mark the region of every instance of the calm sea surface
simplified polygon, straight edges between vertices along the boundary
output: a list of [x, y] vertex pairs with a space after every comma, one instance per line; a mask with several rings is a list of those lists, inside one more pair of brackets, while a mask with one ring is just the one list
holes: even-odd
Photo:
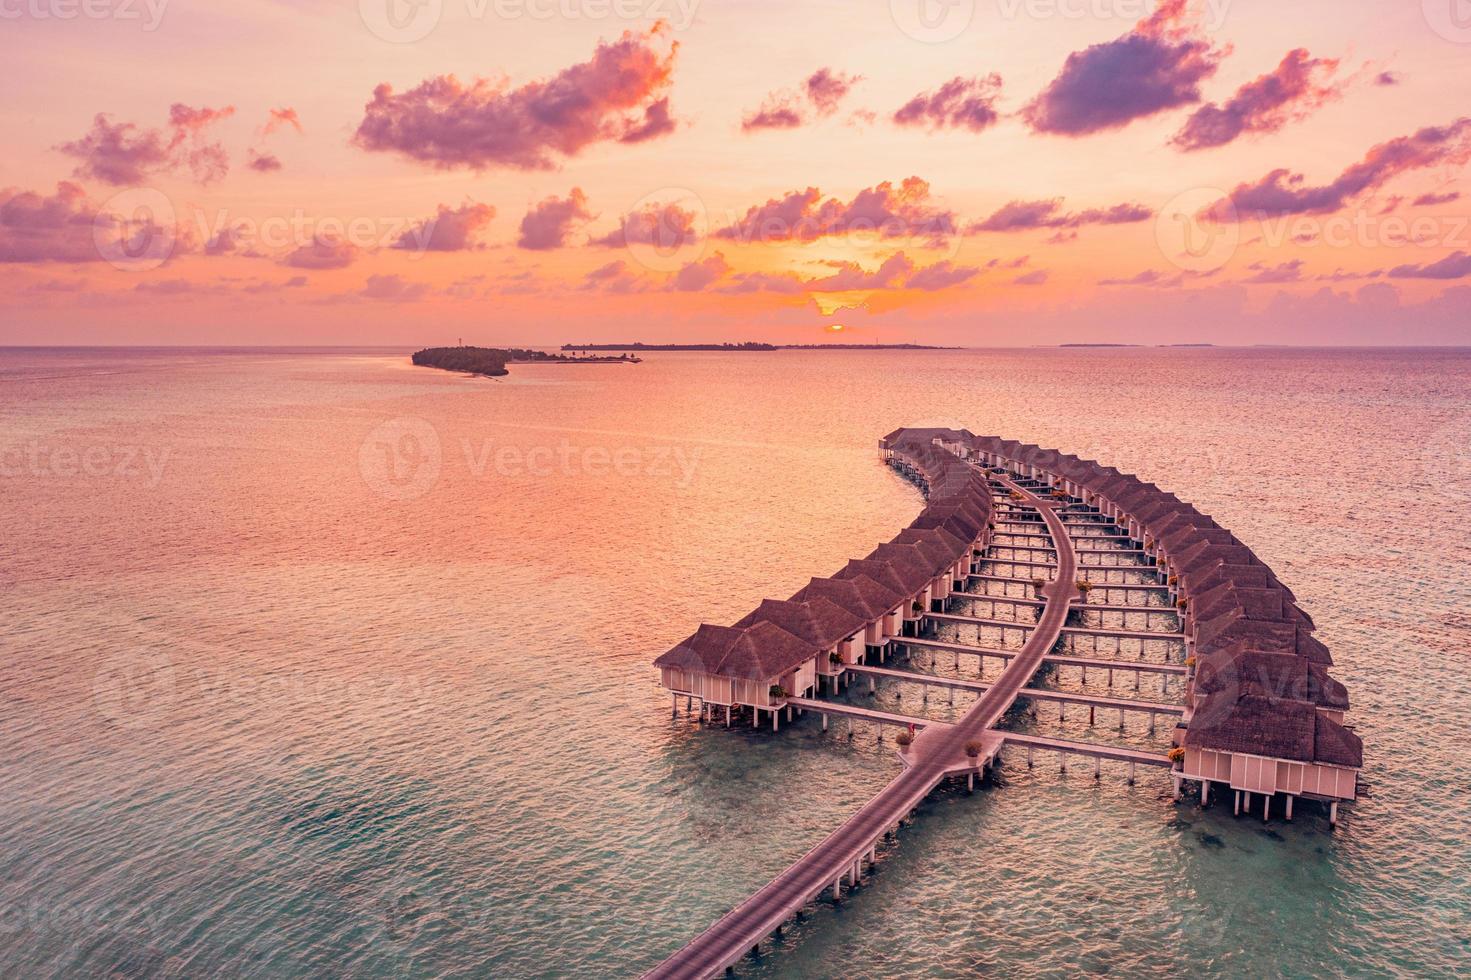
[[[409, 366], [404, 351], [0, 350], [0, 973], [8, 977], [627, 976], [653, 965], [817, 841], [897, 771], [891, 744], [801, 720], [777, 736], [672, 719], [649, 662], [702, 621], [726, 623], [885, 541], [920, 510], [918, 493], [878, 462], [875, 440], [898, 425], [949, 424], [1074, 451], [1141, 474], [1211, 513], [1270, 562], [1314, 618], [1352, 695], [1370, 790], [1333, 835], [1313, 805], [1291, 825], [1169, 802], [1168, 779], [1014, 764], [984, 793], [938, 792], [852, 900], [823, 904], [743, 974], [777, 977], [1156, 975], [1467, 975], [1471, 952], [1471, 352], [1091, 349], [986, 352], [653, 354], [639, 366], [515, 366], [509, 379], [471, 379]], [[952, 711], [906, 691], [905, 711]], [[1085, 732], [1042, 711], [1038, 730]]]

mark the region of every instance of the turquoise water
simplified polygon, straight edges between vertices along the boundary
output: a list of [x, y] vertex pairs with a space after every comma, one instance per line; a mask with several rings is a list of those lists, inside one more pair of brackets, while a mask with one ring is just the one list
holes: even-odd
[[[1012, 765], [984, 793], [938, 792], [851, 900], [821, 904], [742, 974], [765, 976], [1047, 976], [1077, 973], [1455, 975], [1471, 964], [1471, 671], [1471, 580], [1465, 570], [1471, 497], [1471, 353], [1418, 351], [1116, 350], [650, 355], [641, 366], [517, 366], [504, 381], [474, 380], [409, 367], [401, 351], [50, 351], [0, 350], [0, 607], [0, 970], [11, 976], [626, 976], [654, 964], [806, 849], [894, 774], [892, 743], [803, 720], [775, 735], [673, 719], [648, 663], [702, 620], [727, 622], [884, 541], [919, 511], [919, 496], [877, 460], [876, 438], [899, 425], [953, 424], [1074, 451], [1144, 475], [1217, 517], [1270, 562], [1314, 618], [1352, 695], [1370, 790], [1331, 835], [1315, 807], [1290, 824], [1170, 802], [1167, 778]], [[1081, 720], [1040, 711], [1037, 731], [1082, 733]], [[950, 711], [904, 691], [904, 710]]]

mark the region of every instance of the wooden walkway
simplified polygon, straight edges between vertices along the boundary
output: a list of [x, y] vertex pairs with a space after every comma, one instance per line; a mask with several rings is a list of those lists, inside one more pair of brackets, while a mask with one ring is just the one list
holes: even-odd
[[[1117, 698], [1042, 688], [1027, 687], [1018, 692], [1017, 697], [1120, 710], [1137, 711], [1147, 713], [1183, 715], [1184, 709], [1182, 705], [1136, 699]], [[851, 665], [846, 670], [857, 675], [983, 693], [993, 687], [991, 683], [889, 668]], [[801, 707], [824, 706], [827, 702], [804, 702]]]
[[[1086, 667], [1090, 669], [1133, 671], [1181, 676], [1187, 674], [1187, 669], [1183, 664], [1142, 661], [1126, 661], [1084, 657], [1072, 654], [1050, 653], [1043, 656], [1043, 662], [1065, 666]], [[928, 649], [942, 650], [990, 658], [1009, 660], [1014, 659], [1019, 654], [1017, 649], [985, 648], [967, 644], [912, 637], [892, 637], [890, 642]]]
[[1027, 501], [1038, 509], [1054, 539], [1059, 561], [1055, 579], [1042, 590], [1048, 601], [1025, 646], [959, 721], [945, 726], [931, 725], [919, 732], [906, 754], [904, 771], [820, 843], [766, 885], [646, 975], [650, 978], [708, 978], [735, 964], [801, 908], [830, 887], [836, 895], [845, 876], [857, 881], [865, 856], [871, 858], [878, 841], [920, 803], [949, 773], [977, 764], [963, 752], [968, 742], [979, 741], [1001, 718], [1027, 684], [1061, 634], [1071, 603], [1078, 597], [1075, 574], [1076, 559], [1061, 519], [1053, 512], [1053, 503], [1023, 492]]

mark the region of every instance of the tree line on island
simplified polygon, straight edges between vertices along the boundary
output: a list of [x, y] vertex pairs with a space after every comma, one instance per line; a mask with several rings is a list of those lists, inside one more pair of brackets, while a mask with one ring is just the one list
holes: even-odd
[[411, 362], [416, 365], [490, 377], [509, 375], [507, 365], [511, 363], [639, 363], [638, 358], [626, 353], [616, 356], [570, 356], [523, 348], [488, 348], [469, 346], [425, 348], [411, 355]]

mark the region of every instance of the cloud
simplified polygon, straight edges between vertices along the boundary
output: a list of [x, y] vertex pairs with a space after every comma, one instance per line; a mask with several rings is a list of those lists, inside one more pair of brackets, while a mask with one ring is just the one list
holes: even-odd
[[1167, 278], [1161, 273], [1152, 269], [1146, 269], [1131, 277], [1125, 278], [1106, 278], [1097, 281], [1100, 286], [1152, 286], [1162, 284]]
[[1211, 103], [1197, 109], [1171, 141], [1179, 150], [1192, 151], [1225, 145], [1244, 135], [1274, 133], [1291, 121], [1297, 121], [1342, 94], [1342, 83], [1330, 84], [1328, 80], [1338, 68], [1338, 59], [1312, 58], [1307, 49], [1299, 48], [1288, 53], [1274, 70], [1240, 87], [1234, 95], [1222, 105]]
[[978, 267], [954, 265], [949, 259], [916, 270], [908, 276], [905, 282], [906, 287], [928, 291], [935, 291], [961, 284], [975, 277], [981, 271]]
[[357, 294], [368, 299], [391, 302], [411, 302], [422, 298], [429, 292], [429, 286], [424, 283], [406, 281], [396, 274], [370, 275], [367, 280], [363, 289]]
[[1471, 275], [1471, 254], [1459, 250], [1433, 263], [1421, 265], [1406, 264], [1392, 268], [1388, 274], [1391, 278], [1407, 278], [1444, 280], [1459, 279]]
[[427, 251], [445, 252], [473, 250], [485, 247], [477, 239], [478, 235], [492, 220], [496, 213], [495, 208], [489, 205], [467, 201], [458, 208], [452, 209], [442, 204], [438, 206], [436, 215], [419, 222], [403, 234], [392, 244], [391, 248], [418, 252]]
[[1015, 200], [1007, 203], [986, 218], [970, 224], [966, 229], [967, 235], [982, 232], [1013, 232], [1046, 228], [1059, 229], [1074, 229], [1087, 225], [1106, 225], [1135, 223], [1149, 220], [1155, 213], [1144, 205], [1125, 203], [1103, 208], [1090, 208], [1074, 213], [1062, 212], [1063, 198], [1038, 200]]
[[1218, 220], [1230, 219], [1233, 208], [1236, 216], [1260, 218], [1298, 214], [1328, 214], [1338, 211], [1359, 194], [1379, 188], [1400, 173], [1443, 164], [1464, 164], [1471, 156], [1471, 117], [1462, 117], [1447, 126], [1423, 128], [1410, 136], [1396, 138], [1376, 145], [1369, 150], [1361, 161], [1349, 167], [1330, 183], [1318, 186], [1306, 185], [1304, 175], [1283, 168], [1272, 171], [1255, 183], [1238, 185], [1231, 193], [1228, 209], [1224, 201], [1207, 213]]
[[243, 292], [250, 294], [268, 294], [282, 292], [288, 289], [301, 288], [307, 284], [306, 276], [293, 276], [282, 282], [278, 282], [259, 280], [248, 284], [242, 287]]
[[357, 257], [359, 250], [349, 242], [328, 236], [320, 235], [314, 237], [311, 243], [298, 247], [286, 255], [281, 261], [286, 266], [311, 270], [327, 270], [344, 268], [352, 264]]
[[289, 107], [270, 108], [268, 118], [261, 131], [262, 136], [269, 136], [281, 128], [289, 126], [299, 134], [303, 134], [303, 128], [296, 110]]
[[598, 289], [605, 292], [622, 294], [645, 291], [648, 287], [648, 281], [631, 273], [628, 264], [622, 260], [614, 260], [587, 273], [580, 288], [584, 290]]
[[201, 283], [181, 278], [162, 280], [147, 280], [137, 283], [133, 288], [134, 292], [166, 296], [202, 293], [217, 293], [223, 291], [218, 285]]
[[670, 85], [677, 44], [662, 41], [668, 27], [663, 21], [643, 33], [625, 32], [617, 42], [600, 43], [589, 61], [568, 67], [553, 76], [514, 88], [479, 78], [463, 84], [453, 75], [436, 76], [399, 95], [386, 83], [377, 86], [354, 137], [355, 144], [368, 151], [396, 153], [441, 169], [506, 167], [527, 170], [551, 169], [558, 162], [600, 142], [637, 142], [665, 134], [673, 128], [665, 95]]
[[578, 187], [573, 187], [566, 198], [549, 196], [531, 207], [520, 222], [517, 244], [520, 248], [531, 250], [550, 250], [565, 246], [574, 227], [595, 217], [588, 209], [586, 194]]
[[856, 84], [862, 80], [862, 76], [850, 75], [824, 67], [818, 70], [806, 79], [804, 87], [808, 100], [820, 115], [827, 116], [836, 112], [841, 102]]
[[800, 91], [780, 90], [769, 93], [759, 109], [746, 112], [740, 128], [745, 132], [767, 129], [788, 129], [800, 127], [809, 120], [808, 110], [817, 118], [824, 118], [834, 114], [853, 86], [862, 80], [862, 76], [850, 75], [825, 67], [819, 69], [803, 81]]
[[626, 247], [631, 244], [649, 245], [661, 250], [672, 251], [699, 240], [698, 214], [675, 203], [650, 203], [638, 210], [622, 216], [618, 227], [604, 235], [590, 238], [588, 245], [616, 248]]
[[282, 164], [278, 157], [272, 154], [258, 152], [251, 149], [248, 154], [248, 167], [256, 172], [266, 173], [282, 170]]
[[1013, 280], [1014, 284], [1028, 286], [1045, 284], [1048, 280], [1050, 274], [1045, 270], [1040, 269], [1020, 275]]
[[1281, 284], [1301, 281], [1304, 259], [1294, 259], [1273, 265], [1257, 262], [1247, 267], [1257, 273], [1241, 281], [1246, 283], [1259, 284]]
[[831, 261], [826, 263], [836, 270], [831, 275], [803, 282], [803, 289], [812, 292], [841, 292], [904, 289], [935, 291], [966, 282], [980, 273], [980, 268], [971, 266], [959, 266], [947, 260], [928, 266], [919, 266], [902, 251], [887, 258], [875, 269], [870, 271], [851, 261]]
[[13, 188], [0, 189], [0, 263], [36, 263], [47, 262], [80, 263], [110, 259], [132, 261], [168, 258], [181, 236], [178, 228], [160, 225], [151, 214], [117, 215], [99, 211], [79, 185], [62, 180], [52, 196]]
[[1221, 268], [1203, 271], [1185, 270], [1170, 276], [1153, 269], [1147, 269], [1128, 278], [1106, 278], [1097, 281], [1099, 286], [1109, 286], [1149, 287], [1167, 289], [1179, 288], [1188, 280], [1210, 278], [1219, 273]]
[[735, 274], [719, 291], [736, 294], [743, 294], [760, 292], [793, 295], [805, 292], [806, 288], [804, 281], [795, 273], [787, 272], [777, 273], [752, 272]]
[[931, 242], [940, 242], [958, 231], [954, 212], [940, 207], [931, 199], [929, 183], [917, 177], [908, 177], [896, 188], [889, 180], [860, 191], [848, 203], [832, 197], [824, 198], [816, 187], [809, 187], [749, 208], [742, 218], [714, 233], [715, 237], [745, 242], [799, 241], [810, 242], [823, 237], [850, 234], [874, 234], [883, 239], [911, 236], [921, 237]]
[[719, 280], [729, 273], [732, 269], [723, 254], [717, 251], [704, 259], [686, 264], [675, 274], [671, 282], [671, 288], [685, 292], [700, 291]]
[[1443, 193], [1434, 192], [1423, 194], [1414, 199], [1412, 203], [1415, 207], [1434, 206], [1450, 203], [1460, 199], [1461, 195], [1457, 190]]
[[668, 96], [649, 104], [644, 110], [642, 121], [630, 127], [617, 138], [620, 143], [635, 144], [658, 138], [673, 132], [677, 128], [677, 124], [671, 114]]
[[153, 177], [187, 169], [199, 183], [208, 183], [224, 176], [228, 169], [228, 155], [221, 143], [204, 140], [204, 130], [233, 113], [233, 106], [220, 109], [193, 108], [181, 103], [171, 105], [168, 125], [162, 129], [140, 127], [133, 123], [113, 123], [108, 115], [100, 113], [94, 117], [92, 128], [80, 139], [58, 145], [55, 149], [80, 161], [72, 174], [77, 177], [95, 179], [114, 186], [141, 184]]
[[988, 76], [965, 77], [959, 76], [947, 82], [935, 91], [918, 94], [893, 114], [893, 121], [900, 126], [922, 126], [934, 130], [949, 128], [967, 129], [976, 132], [982, 131], [1000, 119], [994, 103], [999, 99], [1002, 83], [1001, 76], [994, 73]]
[[1185, 0], [1162, 0], [1155, 12], [1121, 37], [1070, 54], [1059, 73], [1044, 91], [1023, 108], [1021, 115], [1034, 131], [1076, 137], [1124, 126], [1133, 121], [1169, 109], [1200, 102], [1200, 83], [1214, 75], [1227, 52], [1217, 49], [1199, 33], [1197, 24], [1189, 19]]
[[1394, 86], [1400, 84], [1402, 76], [1396, 72], [1387, 70], [1379, 73], [1375, 79], [1375, 84], [1379, 86]]

